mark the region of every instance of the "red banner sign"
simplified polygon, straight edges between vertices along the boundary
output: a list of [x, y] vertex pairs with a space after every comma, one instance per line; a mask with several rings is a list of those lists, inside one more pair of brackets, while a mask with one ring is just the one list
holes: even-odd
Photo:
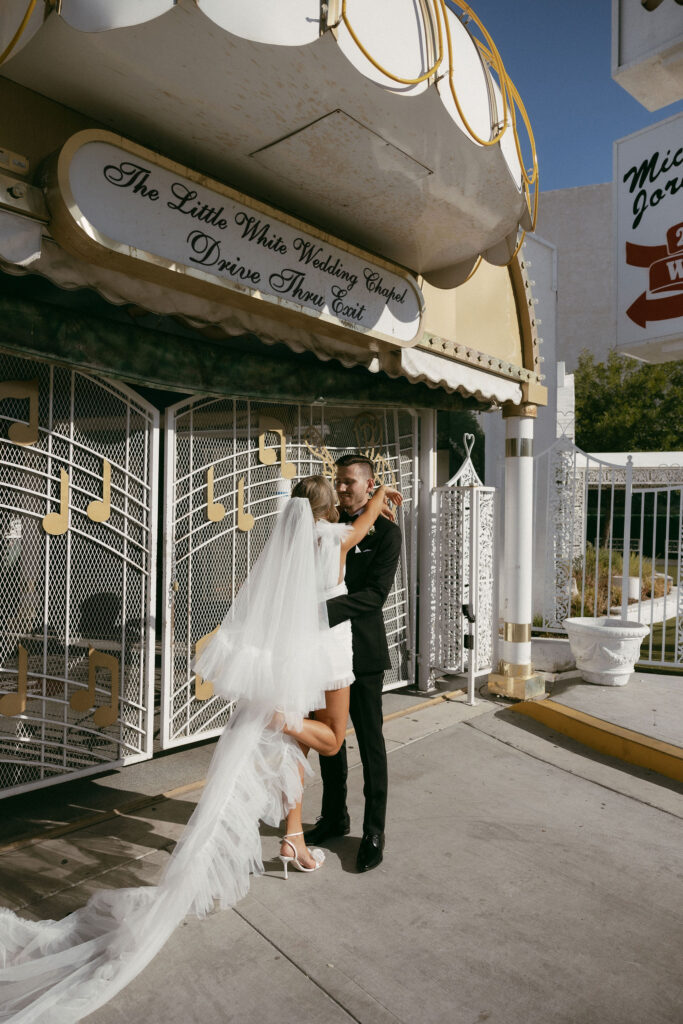
[[683, 223], [677, 223], [669, 228], [666, 233], [666, 245], [646, 246], [626, 242], [626, 263], [631, 266], [649, 269], [649, 290], [641, 294], [626, 311], [627, 316], [640, 327], [646, 328], [648, 322], [678, 318], [683, 315]]

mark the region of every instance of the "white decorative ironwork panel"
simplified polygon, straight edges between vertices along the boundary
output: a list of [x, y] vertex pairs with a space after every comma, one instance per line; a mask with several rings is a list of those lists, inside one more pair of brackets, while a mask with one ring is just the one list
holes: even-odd
[[487, 671], [492, 667], [493, 648], [494, 609], [493, 605], [494, 579], [495, 490], [483, 486], [470, 459], [474, 438], [465, 434], [467, 456], [460, 469], [448, 484], [436, 490], [436, 521], [434, 534], [433, 609], [435, 626], [431, 645], [430, 662], [432, 673], [464, 673], [470, 654], [464, 643], [467, 624], [463, 611], [463, 604], [470, 604], [475, 612], [474, 639], [475, 673]]
[[361, 450], [374, 459], [378, 481], [384, 478], [400, 487], [405, 497], [402, 516], [404, 547], [394, 586], [383, 610], [393, 665], [384, 677], [387, 688], [412, 681], [413, 621], [412, 579], [409, 572], [413, 550], [413, 516], [415, 425], [413, 414], [391, 410], [369, 411], [322, 405], [278, 404], [226, 398], [190, 398], [167, 410], [164, 587], [166, 600], [162, 674], [162, 743], [167, 747], [218, 733], [227, 720], [231, 707], [214, 695], [211, 682], [196, 677], [190, 667], [197, 648], [220, 623], [271, 532], [275, 516], [288, 497], [293, 479], [322, 472], [333, 478], [335, 458], [349, 451]]
[[494, 628], [497, 624], [497, 610], [494, 616], [494, 549], [495, 527], [495, 489], [479, 488], [479, 497], [478, 598], [476, 632], [477, 640], [476, 644], [477, 658], [475, 669], [476, 673], [482, 673], [493, 667], [493, 648]]
[[[625, 494], [631, 468], [605, 463], [582, 451], [568, 438], [559, 438], [553, 446], [534, 460], [535, 577], [542, 581], [542, 595], [539, 586], [535, 588], [535, 626], [545, 631], [564, 632], [562, 621], [572, 615], [587, 616], [599, 614], [603, 586], [602, 579], [604, 569], [605, 601], [609, 607], [613, 601], [613, 552], [623, 548]], [[620, 518], [615, 531], [615, 511], [618, 503]]]
[[0, 352], [0, 795], [6, 795], [151, 755], [153, 720], [154, 631], [153, 627], [156, 447], [158, 440], [158, 414], [131, 390], [91, 375]]

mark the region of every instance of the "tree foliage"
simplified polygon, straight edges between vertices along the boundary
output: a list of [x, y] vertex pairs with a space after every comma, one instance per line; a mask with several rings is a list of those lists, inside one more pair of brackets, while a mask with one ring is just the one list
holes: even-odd
[[605, 363], [596, 363], [588, 349], [581, 353], [574, 376], [576, 411], [576, 444], [587, 452], [683, 451], [683, 361], [655, 364], [642, 363], [611, 351]]

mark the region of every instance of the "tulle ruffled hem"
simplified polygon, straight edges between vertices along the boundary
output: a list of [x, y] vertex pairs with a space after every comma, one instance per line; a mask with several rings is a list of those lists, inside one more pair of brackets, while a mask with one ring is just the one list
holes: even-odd
[[344, 622], [339, 625], [347, 628], [335, 635], [340, 627], [312, 637], [304, 653], [297, 651], [290, 657], [281, 657], [275, 665], [269, 648], [247, 644], [234, 634], [218, 632], [193, 661], [192, 668], [199, 676], [213, 684], [215, 693], [229, 701], [240, 702], [243, 698], [256, 705], [284, 710], [290, 726], [310, 712], [325, 706], [325, 691], [351, 684], [354, 678], [351, 669], [351, 640], [350, 623]]
[[276, 827], [302, 794], [301, 771], [311, 773], [297, 743], [271, 724], [273, 712], [247, 704], [237, 710], [220, 739], [213, 758], [202, 797], [157, 886], [98, 892], [83, 907], [61, 921], [27, 921], [8, 910], [0, 911], [0, 1020], [23, 1024], [72, 1024], [102, 1006], [144, 969], [188, 913], [203, 917], [217, 907], [233, 907], [248, 891], [250, 874], [263, 872], [259, 820]]
[[339, 679], [327, 687], [327, 691], [333, 691], [345, 688], [349, 686], [354, 682], [355, 678], [354, 674], [350, 672], [350, 674]]

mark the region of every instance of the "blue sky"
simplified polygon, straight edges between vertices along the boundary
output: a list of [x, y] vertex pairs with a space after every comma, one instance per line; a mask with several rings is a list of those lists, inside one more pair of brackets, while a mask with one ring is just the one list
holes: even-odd
[[612, 180], [612, 142], [683, 110], [681, 101], [651, 114], [611, 79], [611, 0], [470, 0], [470, 4], [492, 36], [527, 109], [535, 136], [540, 168], [541, 191], [607, 182]]

